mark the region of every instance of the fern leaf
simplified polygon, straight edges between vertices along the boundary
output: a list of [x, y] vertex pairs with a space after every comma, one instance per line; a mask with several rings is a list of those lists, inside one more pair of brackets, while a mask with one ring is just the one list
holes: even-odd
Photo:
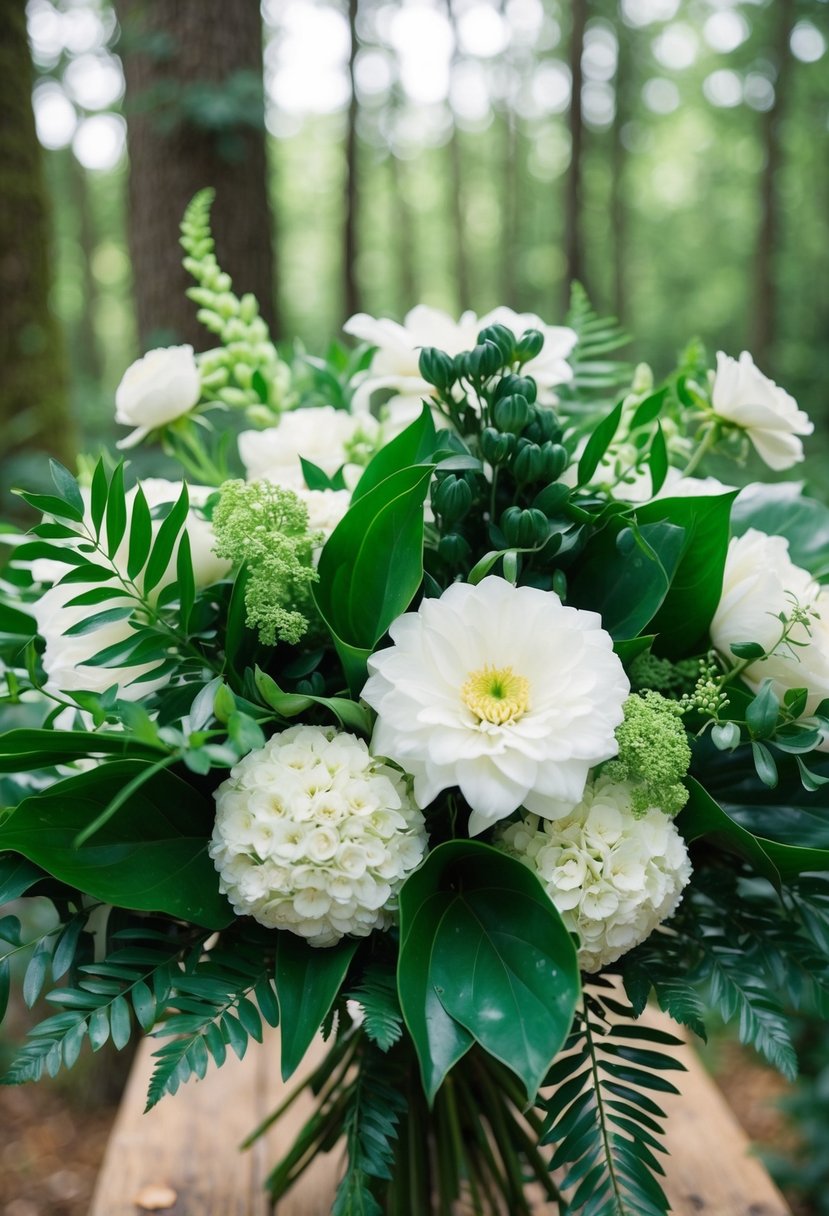
[[403, 1022], [394, 975], [376, 966], [368, 966], [360, 983], [348, 996], [359, 1004], [363, 1014], [363, 1028], [366, 1034], [383, 1052], [387, 1052], [400, 1039], [403, 1029]]
[[[602, 318], [593, 310], [586, 292], [581, 284], [574, 282], [571, 292], [571, 302], [566, 324], [577, 334], [577, 343], [569, 358], [573, 373], [573, 381], [562, 389], [562, 398], [572, 395], [595, 394], [601, 400], [613, 400], [630, 382], [632, 371], [630, 364], [620, 360], [611, 360], [606, 357], [627, 344], [629, 339], [614, 317]], [[594, 408], [599, 403], [595, 399], [590, 406]]]

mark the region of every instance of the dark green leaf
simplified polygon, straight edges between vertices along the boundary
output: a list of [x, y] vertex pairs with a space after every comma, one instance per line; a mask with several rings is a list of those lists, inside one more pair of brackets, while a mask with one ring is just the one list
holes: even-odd
[[91, 486], [91, 516], [96, 536], [99, 537], [105, 513], [108, 491], [108, 482], [103, 459], [99, 459], [94, 470]]
[[83, 515], [84, 511], [84, 503], [77, 480], [64, 466], [54, 459], [50, 459], [49, 463], [51, 476], [59, 497]]
[[279, 1007], [281, 1044], [281, 1073], [283, 1080], [288, 1080], [302, 1061], [309, 1046], [332, 1006], [342, 985], [357, 946], [357, 941], [342, 939], [337, 945], [324, 949], [312, 948], [304, 939], [287, 931], [279, 931], [276, 942], [275, 985]]
[[598, 425], [593, 432], [579, 461], [578, 468], [577, 485], [582, 486], [589, 483], [616, 434], [621, 420], [624, 402], [620, 401], [614, 408]]
[[661, 424], [657, 422], [656, 430], [651, 445], [648, 460], [648, 464], [652, 485], [652, 493], [655, 497], [663, 487], [667, 476], [669, 465], [667, 448]]
[[114, 558], [125, 533], [127, 520], [126, 501], [124, 486], [124, 466], [121, 462], [113, 473], [110, 481], [107, 501], [106, 514], [107, 555]]
[[152, 547], [143, 580], [143, 589], [146, 594], [157, 586], [166, 573], [172, 557], [177, 539], [186, 522], [189, 510], [188, 486], [184, 482], [179, 498], [161, 524]]
[[437, 438], [431, 411], [425, 403], [420, 416], [380, 450], [368, 464], [352, 494], [352, 505], [387, 477], [406, 468], [429, 461], [436, 450]]
[[127, 569], [128, 577], [134, 580], [143, 568], [149, 554], [152, 541], [152, 523], [150, 511], [142, 488], [139, 484], [132, 502]]

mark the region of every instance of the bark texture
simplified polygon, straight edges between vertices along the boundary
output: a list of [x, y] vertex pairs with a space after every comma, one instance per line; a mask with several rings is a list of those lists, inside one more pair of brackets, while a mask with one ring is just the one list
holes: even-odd
[[217, 191], [212, 218], [218, 259], [239, 293], [254, 292], [275, 335], [279, 334], [274, 302], [275, 271], [268, 192], [263, 94], [262, 25], [259, 0], [151, 0], [116, 0], [123, 32], [121, 49], [127, 85], [126, 102], [128, 119], [130, 239], [140, 340], [145, 347], [163, 341], [187, 341], [204, 350], [210, 338], [196, 321], [194, 305], [183, 295], [190, 281], [181, 267], [177, 232], [185, 207], [197, 190], [210, 185]]
[[350, 85], [350, 99], [348, 112], [345, 149], [346, 173], [343, 224], [343, 298], [344, 320], [361, 311], [361, 297], [357, 272], [359, 195], [358, 132], [359, 102], [355, 78], [355, 66], [359, 45], [356, 25], [359, 0], [348, 0], [348, 11], [350, 35], [349, 73]]
[[48, 203], [43, 173], [42, 150], [37, 139], [31, 102], [33, 71], [26, 31], [25, 0], [4, 0], [0, 5], [0, 159], [4, 183], [0, 197], [0, 425], [4, 437], [0, 454], [4, 458], [26, 449], [44, 448], [64, 462], [72, 462], [72, 429], [68, 413], [65, 349], [60, 325], [49, 307], [51, 239]]
[[582, 59], [587, 12], [587, 0], [574, 0], [570, 6], [571, 30], [569, 49], [569, 62], [571, 74], [571, 96], [568, 119], [571, 144], [571, 157], [565, 184], [564, 249], [566, 262], [565, 277], [565, 307], [569, 301], [570, 287], [575, 280], [586, 286], [584, 258], [582, 195], [584, 129], [582, 111]]

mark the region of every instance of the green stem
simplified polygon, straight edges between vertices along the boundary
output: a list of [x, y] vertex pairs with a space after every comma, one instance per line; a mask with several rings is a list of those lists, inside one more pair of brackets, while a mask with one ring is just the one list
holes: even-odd
[[486, 1114], [489, 1121], [505, 1167], [513, 1193], [511, 1197], [510, 1216], [533, 1216], [527, 1202], [520, 1162], [511, 1137], [503, 1100], [486, 1069], [483, 1065], [478, 1072], [488, 1102]]
[[593, 1076], [593, 1085], [597, 1106], [597, 1114], [607, 1170], [617, 1210], [620, 1214], [625, 1210], [620, 1183], [616, 1173], [615, 1163], [610, 1143], [604, 1106], [596, 1047], [589, 1015], [588, 1004], [585, 1000], [584, 1015], [585, 1038], [590, 1056], [590, 1065]]
[[701, 442], [691, 457], [688, 464], [683, 472], [683, 477], [691, 477], [705, 456], [716, 444], [720, 436], [720, 426], [716, 420], [711, 420], [703, 429], [703, 434]]
[[73, 848], [79, 848], [84, 844], [111, 819], [136, 791], [159, 772], [167, 768], [182, 757], [183, 752], [177, 751], [165, 756], [141, 771], [121, 789], [98, 816], [78, 833], [73, 842]]

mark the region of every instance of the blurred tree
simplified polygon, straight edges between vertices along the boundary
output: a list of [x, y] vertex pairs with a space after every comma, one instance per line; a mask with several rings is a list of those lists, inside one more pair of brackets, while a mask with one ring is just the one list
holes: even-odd
[[349, 40], [349, 57], [348, 68], [350, 89], [345, 150], [346, 177], [343, 240], [343, 297], [344, 319], [362, 311], [357, 270], [357, 241], [359, 194], [358, 133], [359, 101], [355, 75], [355, 67], [359, 46], [357, 31], [358, 0], [348, 0]]
[[[464, 169], [461, 143], [457, 118], [453, 112], [451, 129], [447, 147], [449, 159], [449, 174], [447, 182], [450, 194], [449, 201], [453, 227], [454, 264], [458, 303], [461, 310], [470, 308], [469, 271], [466, 244], [466, 219], [464, 201]], [[445, 0], [447, 16], [452, 30], [454, 51], [453, 65], [457, 60], [458, 36], [458, 25], [453, 0]]]
[[204, 186], [215, 187], [214, 227], [219, 263], [232, 276], [237, 292], [254, 292], [274, 334], [280, 331], [275, 313], [272, 226], [267, 190], [260, 0], [237, 0], [231, 11], [224, 0], [117, 0], [123, 31], [121, 47], [127, 86], [130, 209], [129, 232], [140, 337], [144, 345], [184, 339], [203, 349], [207, 339], [184, 292], [189, 280], [179, 265], [178, 226], [189, 199]]
[[782, 130], [793, 61], [789, 44], [795, 19], [795, 0], [777, 0], [771, 11], [771, 34], [767, 57], [774, 70], [774, 100], [762, 116], [762, 138], [765, 154], [763, 167], [758, 180], [760, 196], [760, 220], [757, 238], [752, 342], [754, 354], [761, 364], [768, 364], [776, 333], [778, 292], [775, 262], [781, 240], [781, 215], [780, 182], [783, 157], [783, 143]]
[[574, 0], [570, 6], [571, 23], [569, 58], [571, 85], [569, 111], [570, 161], [565, 183], [564, 216], [564, 252], [566, 261], [565, 288], [565, 306], [569, 299], [570, 286], [574, 281], [585, 282], [584, 250], [582, 224], [583, 207], [582, 190], [584, 131], [582, 108], [582, 85], [583, 79], [582, 62], [588, 5], [587, 0]]
[[25, 0], [3, 0], [0, 9], [0, 159], [3, 169], [3, 188], [0, 194], [0, 364], [3, 370], [0, 392], [0, 425], [3, 431], [3, 457], [28, 448], [42, 447], [68, 464], [72, 447], [72, 429], [67, 410], [66, 372], [62, 334], [49, 305], [51, 270], [49, 213], [43, 173], [41, 148], [37, 139], [31, 101], [33, 72], [26, 30]]

